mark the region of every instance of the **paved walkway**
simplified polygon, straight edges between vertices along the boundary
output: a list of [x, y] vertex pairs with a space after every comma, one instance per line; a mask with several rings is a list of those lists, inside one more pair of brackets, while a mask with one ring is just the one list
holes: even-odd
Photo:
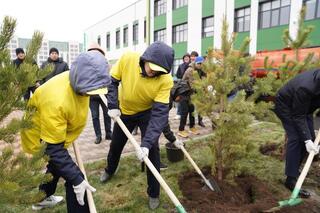
[[[89, 114], [87, 124], [84, 130], [76, 141], [78, 143], [83, 161], [86, 162], [90, 162], [102, 159], [106, 159], [107, 154], [109, 150], [110, 141], [103, 140], [100, 144], [94, 144], [95, 136], [92, 123], [91, 114]], [[194, 135], [190, 134], [190, 137], [193, 138], [205, 135], [210, 133], [211, 126], [208, 118], [204, 118], [204, 122], [207, 127], [203, 128], [198, 126], [197, 127], [201, 135]], [[176, 115], [176, 109], [171, 109], [169, 119], [172, 130], [176, 133], [178, 131], [179, 121], [174, 119]], [[4, 121], [2, 125], [4, 125], [9, 122], [13, 118], [19, 118], [24, 114], [20, 111], [15, 111], [9, 115]], [[14, 147], [15, 154], [21, 150], [20, 145], [20, 138], [21, 137], [17, 136], [14, 143], [10, 145]], [[134, 151], [133, 146], [128, 142], [124, 148], [123, 153], [128, 153]], [[104, 126], [102, 116], [102, 110], [100, 116], [100, 121], [101, 125], [102, 133], [104, 133]], [[162, 133], [160, 140], [160, 144], [163, 145], [167, 142]], [[9, 145], [0, 140], [0, 152], [4, 147]], [[134, 137], [140, 144], [140, 131], [139, 134]], [[69, 149], [70, 154], [74, 157], [72, 146]], [[188, 127], [185, 128], [188, 130]]]

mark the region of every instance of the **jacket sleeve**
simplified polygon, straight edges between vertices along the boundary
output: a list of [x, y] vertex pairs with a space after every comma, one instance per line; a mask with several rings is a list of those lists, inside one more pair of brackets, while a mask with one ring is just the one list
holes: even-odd
[[107, 97], [108, 103], [108, 108], [111, 109], [117, 109], [119, 108], [118, 103], [118, 88], [120, 80], [118, 80], [113, 77], [111, 77], [111, 84], [109, 84], [108, 89]]
[[68, 65], [69, 64], [65, 63], [65, 66], [63, 71], [68, 71], [69, 69]]
[[169, 105], [164, 103], [154, 102], [151, 113], [151, 117], [149, 121], [147, 129], [141, 145], [142, 147], [146, 147], [150, 149], [154, 143], [158, 140], [163, 130], [168, 123]]
[[79, 185], [83, 180], [82, 173], [79, 168], [74, 162], [68, 152], [64, 147], [64, 142], [58, 144], [54, 144], [46, 143], [47, 147], [46, 146], [45, 154], [48, 155], [49, 159], [49, 163], [58, 175], [62, 177], [67, 181], [71, 182], [74, 186]]
[[299, 89], [295, 94], [292, 101], [292, 117], [296, 126], [300, 136], [303, 141], [310, 140], [312, 140], [311, 134], [308, 125], [307, 120], [308, 112], [312, 96], [304, 89]]

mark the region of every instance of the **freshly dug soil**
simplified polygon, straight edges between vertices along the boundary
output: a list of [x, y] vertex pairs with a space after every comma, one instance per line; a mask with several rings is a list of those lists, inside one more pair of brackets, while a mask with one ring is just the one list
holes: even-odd
[[[278, 205], [277, 202], [289, 198], [290, 193], [285, 192], [280, 194], [275, 195], [268, 186], [268, 185], [254, 177], [240, 177], [236, 178], [236, 186], [225, 182], [217, 182], [222, 191], [222, 195], [212, 191], [207, 187], [204, 184], [200, 176], [196, 173], [192, 171], [189, 171], [180, 176], [179, 181], [179, 185], [183, 195], [182, 204], [187, 212], [202, 213], [216, 212], [223, 213], [255, 213], [270, 209]], [[283, 208], [277, 212], [290, 213], [320, 213], [320, 208], [318, 203], [311, 199], [306, 199], [302, 204], [292, 207]], [[210, 174], [210, 168], [206, 167], [202, 170], [206, 177], [210, 179], [215, 179]]]
[[271, 156], [276, 158], [280, 160], [283, 160], [283, 146], [279, 147], [279, 145], [274, 143], [269, 143], [271, 144], [265, 144], [260, 146], [259, 150], [261, 154]]

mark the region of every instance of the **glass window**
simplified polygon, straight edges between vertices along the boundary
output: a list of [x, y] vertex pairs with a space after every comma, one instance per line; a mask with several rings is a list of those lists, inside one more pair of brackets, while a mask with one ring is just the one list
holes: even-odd
[[158, 16], [166, 13], [166, 0], [155, 0], [154, 3], [154, 16]]
[[250, 31], [250, 7], [246, 7], [246, 8], [237, 9], [235, 12], [234, 30], [236, 32], [245, 32]]
[[144, 38], [146, 39], [147, 34], [146, 36], [147, 32], [147, 28], [146, 30], [147, 27], [146, 24], [146, 20], [144, 20]]
[[187, 5], [188, 4], [188, 0], [173, 0], [173, 9], [176, 9]]
[[155, 31], [154, 34], [154, 41], [159, 41], [166, 42], [166, 29], [160, 29], [162, 30]]
[[306, 11], [305, 20], [310, 20], [318, 18], [320, 18], [320, 0], [304, 0], [304, 5], [306, 5]]
[[172, 37], [173, 35], [172, 42], [175, 43], [183, 42], [187, 41], [187, 23], [184, 24], [173, 26], [173, 32]]
[[289, 24], [290, 14], [290, 0], [271, 0], [273, 1], [264, 2], [260, 4], [259, 9], [259, 27], [260, 29]]
[[110, 34], [108, 33], [106, 37], [106, 47], [108, 51], [110, 48]]
[[100, 46], [101, 44], [101, 37], [99, 36], [98, 35], [97, 42]]
[[125, 27], [123, 30], [123, 43], [124, 45], [128, 45], [128, 27]]
[[136, 44], [138, 43], [138, 23], [135, 23], [133, 26], [133, 43]]
[[214, 32], [214, 17], [213, 16], [209, 17], [203, 18], [202, 23], [202, 36], [203, 38], [213, 36]]
[[116, 47], [119, 48], [120, 46], [120, 30], [117, 30], [116, 33]]

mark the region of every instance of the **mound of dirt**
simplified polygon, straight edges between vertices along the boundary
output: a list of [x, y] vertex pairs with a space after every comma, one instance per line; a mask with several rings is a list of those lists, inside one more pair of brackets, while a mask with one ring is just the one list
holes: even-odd
[[[279, 194], [274, 194], [268, 185], [254, 177], [237, 177], [235, 181], [237, 185], [232, 185], [225, 182], [217, 182], [222, 191], [222, 194], [212, 191], [207, 187], [204, 184], [200, 176], [196, 173], [192, 171], [189, 171], [180, 176], [179, 181], [179, 185], [183, 195], [182, 205], [184, 206], [187, 212], [208, 213], [208, 212], [231, 213], [237, 212], [238, 213], [251, 213], [262, 212], [263, 210], [267, 210], [278, 205], [277, 202], [288, 198], [289, 193], [285, 193], [288, 197], [284, 197], [283, 193]], [[319, 204], [311, 199], [307, 199], [301, 204], [296, 206], [283, 208], [277, 212], [290, 213], [313, 213], [320, 212]], [[207, 178], [217, 180], [210, 175], [210, 168], [207, 167], [202, 170]]]

